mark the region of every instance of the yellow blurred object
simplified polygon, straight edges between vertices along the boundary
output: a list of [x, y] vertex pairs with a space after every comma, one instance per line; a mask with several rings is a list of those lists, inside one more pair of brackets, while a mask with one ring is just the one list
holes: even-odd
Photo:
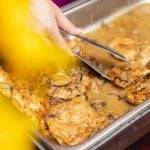
[[0, 94], [0, 123], [0, 149], [3, 150], [32, 150], [33, 148], [33, 146], [29, 140], [27, 136], [27, 131], [28, 133], [31, 127], [31, 126], [29, 123], [29, 122], [25, 116], [21, 115], [13, 106], [11, 100]]
[[29, 7], [29, 1], [27, 0], [8, 0], [6, 1], [0, 1], [0, 43], [1, 55], [11, 70], [25, 74], [27, 70], [29, 72], [39, 70], [46, 68], [45, 70], [54, 71], [60, 68], [67, 68], [71, 63], [74, 59], [73, 56], [66, 51], [62, 49], [51, 40], [42, 33], [37, 32], [33, 29], [34, 25], [36, 28], [36, 23], [34, 23], [35, 19], [31, 14]]
[[[13, 73], [18, 76], [23, 76], [25, 77], [29, 75], [34, 76], [34, 72], [37, 76], [31, 81], [33, 82], [40, 78], [38, 74], [41, 70], [47, 73], [56, 72], [61, 68], [68, 68], [68, 64], [73, 64], [70, 62], [74, 62], [74, 57], [64, 50], [60, 48], [45, 35], [42, 33], [35, 32], [37, 31], [33, 29], [34, 23], [34, 19], [30, 12], [29, 5], [30, 1], [26, 0], [5, 0], [7, 1], [0, 0], [0, 55], [9, 70]], [[19, 115], [17, 111], [11, 106], [11, 100], [6, 99], [4, 96], [0, 95], [0, 139], [0, 150], [7, 150], [11, 149], [14, 150], [28, 150], [32, 149], [31, 143], [27, 139], [26, 133], [30, 127], [26, 127], [27, 120], [21, 115]]]

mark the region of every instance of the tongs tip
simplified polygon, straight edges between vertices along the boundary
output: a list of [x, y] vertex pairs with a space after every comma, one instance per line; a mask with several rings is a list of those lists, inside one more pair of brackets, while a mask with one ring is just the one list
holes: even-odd
[[128, 63], [129, 61], [126, 57], [122, 55], [118, 56], [119, 55], [116, 56], [115, 54], [115, 58], [116, 58], [123, 61]]

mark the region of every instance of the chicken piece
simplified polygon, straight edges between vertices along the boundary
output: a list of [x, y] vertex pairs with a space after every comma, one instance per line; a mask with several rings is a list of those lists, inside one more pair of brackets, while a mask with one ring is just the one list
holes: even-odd
[[120, 37], [118, 37], [114, 39], [110, 45], [110, 47], [114, 48], [116, 50], [122, 54], [127, 58], [130, 63], [134, 63], [134, 65], [138, 63], [138, 65], [140, 65], [145, 66], [148, 62], [150, 59], [150, 47], [148, 42], [141, 40], [143, 39], [138, 39], [134, 40], [130, 38]]
[[29, 84], [25, 82], [21, 82], [17, 83], [12, 81], [11, 76], [0, 67], [0, 92], [6, 96], [12, 98], [12, 101], [15, 106], [22, 112], [26, 114], [30, 117], [34, 124], [38, 126], [40, 131], [46, 136], [44, 137], [50, 137], [48, 129], [45, 127], [47, 127], [46, 123], [44, 119], [44, 115], [46, 114], [46, 109], [50, 109], [48, 108], [47, 108], [49, 104], [49, 99], [47, 102], [46, 98], [42, 97], [44, 98], [38, 96], [32, 92], [31, 91], [30, 87], [29, 89]]
[[123, 68], [113, 68], [108, 74], [108, 75], [116, 86], [123, 88], [125, 88], [130, 85], [139, 77], [145, 75], [149, 73], [149, 70], [145, 68], [142, 68], [138, 67], [140, 68], [129, 67], [125, 67]]
[[125, 37], [117, 37], [110, 43], [110, 47], [111, 47], [117, 51], [122, 54], [130, 61], [134, 60], [136, 55], [139, 53], [140, 49], [140, 44], [138, 40], [138, 42], [133, 40], [133, 39]]
[[29, 90], [28, 85], [27, 83], [21, 83], [17, 84], [13, 83], [10, 77], [10, 75], [1, 68], [0, 69], [0, 92], [4, 94], [6, 96], [12, 98], [12, 100], [16, 107], [22, 112], [28, 112], [26, 113], [30, 115], [29, 116], [33, 118], [33, 120], [37, 120], [37, 115], [36, 118], [34, 113], [33, 115], [33, 109], [34, 111], [40, 109], [41, 106], [38, 104], [35, 103], [38, 101], [36, 97], [32, 95], [31, 91]]
[[87, 72], [84, 72], [80, 70], [80, 72], [76, 74], [72, 74], [70, 75], [72, 80], [73, 81], [69, 84], [64, 86], [52, 86], [51, 84], [51, 88], [49, 90], [49, 96], [51, 97], [51, 101], [53, 104], [61, 102], [64, 100], [69, 100], [74, 98], [78, 96], [85, 96], [85, 95], [92, 98], [99, 96], [100, 92], [99, 87], [105, 82], [101, 78], [95, 77], [91, 74]]
[[83, 99], [79, 98], [76, 98], [70, 101], [66, 101], [66, 102], [51, 106], [51, 108], [49, 114], [47, 118], [47, 122], [49, 127], [49, 130], [53, 137], [61, 144], [66, 144], [73, 145], [78, 144], [84, 141], [95, 132], [104, 127], [105, 118], [99, 115], [98, 114], [90, 105], [88, 102]]
[[48, 111], [50, 108], [49, 97], [39, 96], [33, 92], [30, 88], [28, 83], [24, 82], [18, 82], [20, 83], [16, 83], [12, 90], [12, 101], [13, 103], [20, 111], [24, 113], [30, 118], [33, 123], [33, 124], [37, 126], [39, 130], [45, 137], [50, 138], [51, 136], [49, 132], [47, 124], [45, 120], [45, 117], [47, 113], [47, 109]]
[[135, 105], [141, 104], [141, 103], [150, 98], [150, 74], [149, 74], [144, 77], [136, 81], [134, 85], [133, 85], [131, 89], [130, 88], [127, 94], [125, 99], [129, 102]]
[[108, 74], [111, 79], [115, 85], [119, 86], [120, 87], [124, 88], [128, 86], [136, 79], [134, 74], [133, 73], [131, 69], [119, 68], [114, 68], [108, 73], [110, 74]]
[[22, 82], [21, 81], [18, 83], [16, 83], [12, 90], [12, 96], [13, 104], [22, 112], [26, 114], [30, 117], [34, 124], [39, 125], [41, 120], [43, 119], [44, 115], [46, 115], [46, 110], [49, 109], [50, 109], [49, 98], [39, 96], [29, 89], [28, 83]]
[[80, 71], [80, 73], [76, 74], [72, 74], [70, 75], [72, 80], [72, 82], [70, 82], [70, 84], [63, 86], [56, 87], [56, 86], [51, 85], [51, 87], [50, 87], [48, 95], [54, 100], [55, 98], [58, 102], [59, 99], [59, 101], [64, 100], [69, 100], [78, 96], [80, 96], [84, 95], [84, 94], [88, 89], [91, 83], [91, 81], [89, 75], [86, 73], [84, 73]]
[[111, 68], [113, 69], [110, 71], [109, 71], [108, 75], [114, 83], [116, 85], [120, 87], [125, 88], [131, 84], [139, 77], [147, 74], [148, 72], [149, 74], [149, 70], [145, 67], [148, 62], [150, 56], [149, 53], [149, 48], [147, 45], [147, 43], [142, 40], [134, 40], [130, 38], [120, 37], [118, 37], [114, 39], [114, 40], [110, 45], [111, 47], [115, 49], [122, 54], [129, 60], [130, 64], [127, 64], [123, 66]]
[[143, 66], [145, 66], [148, 62], [150, 56], [149, 53], [149, 46], [146, 46], [146, 42], [145, 42], [142, 40], [134, 40], [130, 38], [120, 37], [118, 37], [114, 39], [110, 45], [111, 47], [115, 49], [126, 57], [129, 61], [131, 65], [131, 67], [127, 64], [128, 65], [118, 68], [114, 68], [109, 72], [109, 76], [114, 82], [114, 84], [120, 87], [122, 87], [124, 88], [128, 86], [140, 76], [144, 75], [144, 74], [148, 73], [148, 70], [144, 69]]
[[124, 88], [128, 87], [130, 85], [140, 77], [145, 76], [150, 73], [150, 70], [145, 67], [141, 68], [143, 67], [133, 68], [135, 67], [131, 68], [126, 67], [124, 68], [114, 68], [109, 72], [109, 76], [115, 85], [119, 87]]

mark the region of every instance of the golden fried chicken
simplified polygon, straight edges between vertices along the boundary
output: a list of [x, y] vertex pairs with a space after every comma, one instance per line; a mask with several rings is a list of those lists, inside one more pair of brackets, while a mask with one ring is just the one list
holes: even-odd
[[[63, 81], [65, 84], [58, 85], [54, 84], [53, 78], [52, 78], [50, 87], [48, 95], [51, 97], [51, 101], [54, 102], [54, 100], [57, 101], [65, 100], [69, 100], [74, 98], [78, 96], [83, 96], [85, 93], [90, 87], [92, 80], [91, 82], [90, 74], [86, 71], [82, 71], [83, 65], [78, 72], [76, 72], [70, 71], [69, 75], [64, 75], [68, 77], [66, 79], [64, 78], [63, 77]], [[60, 81], [56, 81], [60, 83], [61, 83], [62, 79], [62, 78], [59, 78]], [[70, 77], [71, 81], [71, 83], [69, 79]]]
[[126, 95], [126, 98], [125, 99], [129, 102], [135, 105], [141, 104], [141, 103], [150, 98], [150, 74], [147, 75], [140, 79], [135, 82], [131, 88]]
[[39, 131], [46, 137], [50, 137], [50, 136], [47, 125], [45, 119], [46, 113], [47, 115], [47, 110], [51, 109], [50, 108], [49, 97], [43, 96], [41, 96], [36, 93], [32, 90], [30, 89], [30, 85], [28, 82], [20, 81], [16, 83], [15, 84], [13, 88], [12, 87], [12, 92], [11, 96], [13, 104], [23, 113], [24, 113], [29, 117], [36, 127], [38, 127]]
[[150, 50], [148, 45], [147, 47], [147, 43], [142, 40], [134, 40], [130, 38], [120, 37], [118, 37], [114, 39], [110, 45], [111, 47], [115, 49], [122, 54], [128, 59], [129, 63], [126, 63], [125, 65], [118, 67], [113, 67], [108, 73], [108, 75], [114, 83], [116, 85], [120, 87], [125, 88], [130, 85], [139, 77], [145, 75], [150, 72], [150, 70], [147, 69], [146, 66], [150, 58]]
[[111, 47], [120, 53], [124, 55], [127, 59], [127, 60], [132, 61], [134, 60], [136, 55], [138, 54], [140, 50], [140, 46], [139, 46], [140, 44], [138, 40], [138, 42], [133, 40], [133, 39], [125, 37], [116, 37], [110, 44], [109, 46]]
[[113, 68], [109, 73], [109, 77], [110, 77], [114, 84], [120, 87], [124, 88], [130, 85], [136, 78], [137, 77], [133, 74], [132, 69], [128, 68], [127, 69], [123, 68]]
[[130, 85], [138, 78], [141, 76], [145, 75], [150, 72], [149, 71], [146, 67], [144, 68], [140, 67], [136, 68], [127, 66], [128, 67], [117, 68], [117, 67], [112, 69], [108, 74], [111, 79], [116, 86], [120, 87], [125, 88]]
[[78, 144], [84, 141], [95, 132], [104, 127], [104, 124], [105, 118], [100, 116], [90, 105], [86, 100], [80, 98], [76, 98], [70, 101], [66, 101], [66, 102], [55, 105], [52, 106], [47, 117], [47, 121], [49, 129], [50, 132], [55, 139], [61, 144], [66, 144], [73, 145]]

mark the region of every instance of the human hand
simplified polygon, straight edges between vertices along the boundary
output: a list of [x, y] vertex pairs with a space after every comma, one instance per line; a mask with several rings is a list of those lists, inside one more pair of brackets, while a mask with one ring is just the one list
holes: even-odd
[[41, 23], [42, 27], [42, 28], [46, 28], [50, 34], [52, 38], [57, 44], [66, 49], [67, 47], [67, 45], [64, 39], [59, 31], [59, 27], [60, 27], [65, 30], [71, 33], [76, 35], [81, 33], [81, 29], [78, 28], [73, 25], [64, 15], [58, 6], [55, 5], [52, 1], [44, 0], [32, 0], [31, 6], [32, 10], [33, 13], [40, 23]]

